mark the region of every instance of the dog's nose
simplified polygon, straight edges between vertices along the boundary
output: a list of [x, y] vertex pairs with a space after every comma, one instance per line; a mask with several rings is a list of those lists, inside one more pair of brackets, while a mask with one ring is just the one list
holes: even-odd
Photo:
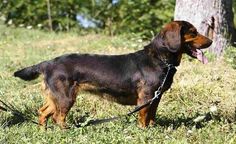
[[207, 48], [208, 47], [214, 42], [210, 39], [209, 38], [203, 47]]
[[209, 41], [209, 47], [213, 42], [210, 38]]

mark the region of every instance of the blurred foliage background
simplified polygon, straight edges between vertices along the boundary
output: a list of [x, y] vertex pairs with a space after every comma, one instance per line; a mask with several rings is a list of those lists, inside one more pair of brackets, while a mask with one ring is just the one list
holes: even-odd
[[[173, 20], [175, 0], [62, 0], [1, 0], [0, 5], [0, 15], [5, 24], [15, 27], [37, 28], [46, 30], [63, 31], [78, 30], [79, 32], [84, 31], [104, 32], [105, 33], [111, 35], [126, 33], [134, 33], [139, 34], [144, 37], [152, 37], [160, 29], [163, 24]], [[235, 1], [233, 6], [234, 10], [236, 14], [236, 3]], [[234, 22], [236, 23], [236, 18], [234, 18]]]
[[46, 30], [50, 30], [49, 21], [48, 1], [50, 5], [50, 12], [52, 24], [52, 29], [55, 31], [68, 31], [72, 29], [95, 31], [96, 32], [101, 31], [110, 35], [125, 33], [138, 33], [145, 36], [151, 36], [159, 30], [163, 24], [173, 19], [175, 0], [131, 0], [85, 0], [68, 0], [64, 1], [58, 0], [53, 0], [49, 1], [45, 0], [1, 0], [0, 4], [1, 14], [0, 12], [1, 18], [8, 25], [19, 27], [38, 28]]

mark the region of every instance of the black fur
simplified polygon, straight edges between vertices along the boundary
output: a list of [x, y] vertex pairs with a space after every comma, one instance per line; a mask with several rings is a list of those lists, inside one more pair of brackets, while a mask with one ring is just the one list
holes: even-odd
[[[48, 105], [43, 106], [40, 110], [42, 114], [39, 119], [41, 125], [45, 124], [45, 119], [51, 115], [54, 121], [64, 127], [64, 119], [76, 100], [77, 92], [77, 88], [97, 94], [102, 94], [109, 95], [119, 103], [133, 105], [139, 105], [145, 102], [149, 99], [153, 98], [155, 92], [162, 83], [167, 71], [166, 63], [176, 66], [180, 64], [182, 54], [186, 52], [189, 48], [195, 49], [199, 49], [208, 47], [212, 41], [201, 35], [194, 36], [195, 41], [185, 43], [185, 38], [192, 38], [190, 28], [195, 29], [190, 23], [183, 21], [174, 21], [164, 27], [156, 38], [142, 50], [133, 53], [122, 55], [100, 55], [78, 54], [70, 54], [61, 56], [49, 61], [46, 61], [36, 65], [28, 67], [14, 73], [15, 76], [25, 80], [33, 80], [43, 73], [47, 91], [48, 89], [52, 95], [48, 97], [49, 100]], [[153, 102], [152, 105], [139, 111], [139, 122], [143, 128], [154, 121], [156, 110], [161, 98], [161, 94], [157, 101]], [[177, 69], [173, 68], [169, 73], [163, 89], [162, 93], [170, 88], [173, 81], [173, 77]]]
[[24, 80], [29, 81], [35, 79], [39, 76], [40, 72], [38, 68], [38, 65], [32, 65], [34, 66], [27, 67], [18, 71], [17, 70], [14, 74], [15, 77], [18, 77]]

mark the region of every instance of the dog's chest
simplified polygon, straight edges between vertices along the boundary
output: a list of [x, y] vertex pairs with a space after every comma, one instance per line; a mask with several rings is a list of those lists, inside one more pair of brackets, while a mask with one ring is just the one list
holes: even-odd
[[177, 70], [177, 69], [173, 67], [173, 68], [170, 69], [168, 73], [167, 77], [165, 81], [162, 80], [162, 82], [164, 82], [163, 92], [169, 89], [171, 86], [173, 82], [173, 78]]
[[91, 93], [92, 95], [96, 95], [100, 97], [101, 98], [108, 99], [106, 100], [112, 101], [125, 105], [136, 105], [137, 103], [137, 98], [135, 94], [130, 91], [133, 89], [126, 89], [114, 88], [101, 86], [93, 84], [85, 83], [87, 84], [79, 84], [78, 89], [78, 91], [83, 91]]

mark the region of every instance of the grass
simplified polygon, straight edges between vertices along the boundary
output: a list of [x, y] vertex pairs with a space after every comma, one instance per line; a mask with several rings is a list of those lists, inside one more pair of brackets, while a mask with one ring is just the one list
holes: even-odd
[[[236, 70], [232, 68], [232, 65], [226, 62], [229, 58], [222, 58], [216, 61], [213, 61], [206, 65], [185, 56], [181, 64], [178, 68], [172, 87], [162, 98], [157, 114], [157, 125], [146, 129], [142, 129], [137, 126], [136, 116], [133, 116], [109, 123], [93, 126], [77, 128], [73, 124], [75, 120], [83, 117], [87, 120], [98, 118], [104, 118], [124, 114], [133, 109], [133, 106], [124, 106], [103, 100], [97, 97], [87, 93], [80, 93], [77, 98], [77, 102], [69, 114], [67, 121], [72, 128], [68, 130], [61, 130], [49, 121], [50, 128], [46, 131], [41, 129], [36, 125], [28, 121], [25, 121], [7, 112], [0, 111], [0, 143], [155, 143], [228, 143], [236, 143]], [[37, 110], [43, 103], [43, 98], [41, 97], [40, 84], [41, 78], [34, 81], [28, 82], [23, 81], [12, 76], [13, 72], [23, 67], [31, 65], [67, 53], [77, 52], [82, 53], [115, 54], [129, 53], [141, 48], [145, 43], [137, 38], [129, 39], [125, 36], [110, 37], [103, 35], [95, 34], [80, 36], [75, 33], [49, 33], [35, 30], [17, 29], [10, 29], [0, 24], [0, 99], [8, 103], [13, 104], [16, 109], [29, 116], [32, 120], [37, 121]]]

